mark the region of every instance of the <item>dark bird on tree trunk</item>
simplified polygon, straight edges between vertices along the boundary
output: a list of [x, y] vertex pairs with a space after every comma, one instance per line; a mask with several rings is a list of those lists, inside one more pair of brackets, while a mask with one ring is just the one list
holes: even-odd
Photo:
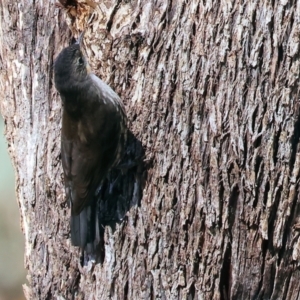
[[79, 42], [63, 49], [57, 58], [54, 65], [55, 85], [61, 97], [63, 105], [61, 140], [61, 153], [66, 193], [71, 209], [71, 219], [70, 223], [72, 244], [83, 249], [94, 249], [97, 232], [99, 233], [99, 225], [97, 221], [97, 191], [110, 170], [119, 163], [125, 146], [127, 134], [126, 117], [124, 107], [120, 98], [112, 89], [99, 78], [91, 72], [88, 64], [80, 48], [80, 37]]

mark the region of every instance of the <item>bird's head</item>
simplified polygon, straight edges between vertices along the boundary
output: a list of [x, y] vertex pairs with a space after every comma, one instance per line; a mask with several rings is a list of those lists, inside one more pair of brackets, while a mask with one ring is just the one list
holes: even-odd
[[90, 71], [89, 66], [86, 59], [83, 54], [80, 48], [80, 41], [66, 48], [64, 48], [58, 56], [54, 64], [54, 69], [55, 85], [57, 89], [60, 93], [68, 92], [78, 88], [83, 84], [87, 77]]

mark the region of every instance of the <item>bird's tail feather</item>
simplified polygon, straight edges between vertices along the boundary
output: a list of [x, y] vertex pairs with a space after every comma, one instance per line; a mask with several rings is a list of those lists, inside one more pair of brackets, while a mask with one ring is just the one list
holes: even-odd
[[99, 224], [97, 216], [97, 206], [92, 204], [87, 206], [77, 215], [72, 214], [71, 217], [70, 227], [71, 229], [71, 241], [74, 246], [78, 246], [85, 250], [89, 253], [93, 253], [95, 248], [100, 240], [99, 228]]

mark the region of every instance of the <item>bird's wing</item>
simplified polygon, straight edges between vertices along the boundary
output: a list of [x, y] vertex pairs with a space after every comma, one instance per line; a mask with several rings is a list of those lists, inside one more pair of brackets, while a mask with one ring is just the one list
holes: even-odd
[[88, 93], [89, 97], [87, 104], [86, 111], [78, 120], [72, 119], [64, 110], [62, 132], [62, 160], [65, 174], [66, 188], [69, 192], [69, 196], [72, 206], [72, 213], [79, 214], [86, 205], [91, 201], [95, 194], [97, 189], [107, 174], [110, 169], [119, 159], [122, 151], [118, 148], [123, 148], [124, 141], [119, 140], [123, 134], [126, 117], [122, 102], [116, 93], [100, 79], [94, 75], [92, 83], [89, 87]]
[[62, 138], [62, 161], [64, 168], [65, 182], [67, 193], [71, 203], [72, 211], [75, 215], [79, 214], [82, 210], [93, 198], [97, 188], [104, 176], [102, 171], [97, 153], [93, 153], [88, 149], [83, 149], [82, 145], [75, 140], [72, 141]]
[[118, 119], [113, 123], [114, 113], [101, 108], [101, 112], [96, 112], [94, 116], [90, 115], [86, 122], [82, 125], [78, 122], [70, 129], [71, 119], [64, 120], [69, 116], [63, 115], [63, 122], [61, 146], [62, 152], [62, 161], [65, 178], [65, 184], [68, 197], [72, 206], [72, 213], [76, 215], [80, 213], [85, 206], [92, 201], [97, 189], [114, 163], [118, 146], [120, 133], [120, 123]]

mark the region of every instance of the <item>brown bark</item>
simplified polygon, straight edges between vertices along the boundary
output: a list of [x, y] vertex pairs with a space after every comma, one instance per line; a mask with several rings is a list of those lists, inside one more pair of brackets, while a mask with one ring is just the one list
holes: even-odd
[[[67, 1], [70, 5], [66, 10], [47, 1], [4, 1], [0, 2], [1, 44], [1, 109], [6, 122], [6, 135], [17, 178], [17, 192], [26, 244], [25, 263], [29, 273], [28, 299], [37, 299], [87, 299], [299, 299], [299, 263], [300, 253], [299, 224], [299, 140], [300, 128], [298, 87], [299, 83], [299, 35], [300, 5], [298, 1], [155, 1], [76, 1]], [[104, 226], [105, 257], [103, 263], [80, 266], [78, 249], [71, 246], [69, 239], [69, 211], [65, 201], [60, 158], [60, 133], [61, 103], [53, 85], [52, 63], [56, 54], [69, 43], [71, 36], [66, 21], [74, 35], [83, 29], [89, 18], [90, 24], [85, 35], [86, 51], [94, 71], [117, 91], [125, 103], [133, 135], [130, 151], [137, 156], [141, 151], [138, 140], [145, 150], [144, 168], [135, 168], [123, 176], [118, 186], [118, 198], [111, 207], [108, 196], [101, 203], [104, 214], [123, 220]]]

